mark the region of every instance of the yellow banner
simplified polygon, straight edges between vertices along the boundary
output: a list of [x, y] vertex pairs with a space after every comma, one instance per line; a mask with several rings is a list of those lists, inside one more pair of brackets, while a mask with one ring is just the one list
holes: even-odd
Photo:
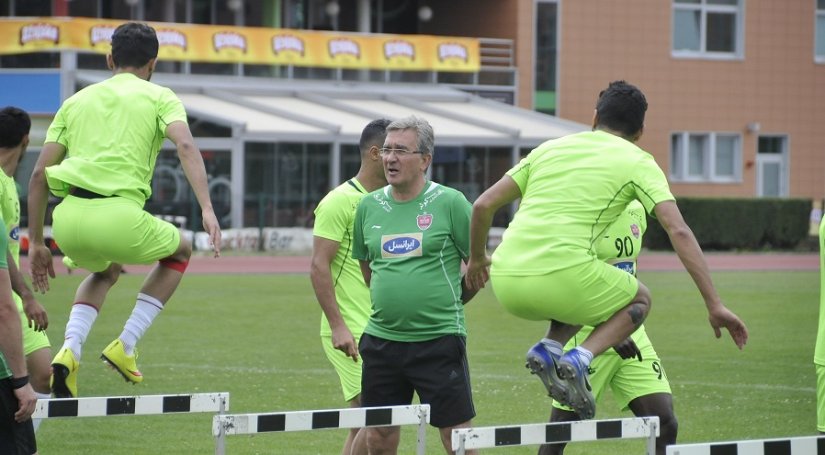
[[[388, 70], [476, 72], [480, 69], [479, 40], [472, 38], [419, 35], [396, 35], [323, 32], [301, 30], [147, 22], [156, 29], [160, 46], [159, 60], [286, 65], [313, 67]], [[47, 51], [74, 50], [105, 54], [111, 51], [111, 34], [124, 21], [118, 20], [75, 18], [1, 18], [0, 23], [0, 54], [12, 54]]]

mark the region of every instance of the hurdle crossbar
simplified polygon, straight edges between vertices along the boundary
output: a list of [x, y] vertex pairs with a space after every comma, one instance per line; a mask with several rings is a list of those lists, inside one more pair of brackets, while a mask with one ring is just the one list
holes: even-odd
[[614, 439], [647, 438], [647, 455], [655, 455], [655, 441], [659, 433], [659, 417], [642, 417], [607, 420], [585, 421], [500, 426], [454, 429], [452, 433], [452, 449], [459, 455], [464, 455], [467, 449], [475, 449], [514, 446], [590, 441]]
[[41, 399], [37, 401], [36, 409], [31, 418], [36, 419], [71, 417], [95, 417], [121, 415], [148, 415], [186, 413], [204, 413], [211, 412], [222, 413], [228, 410], [229, 400], [229, 392], [214, 393], [130, 396]]
[[825, 455], [825, 436], [809, 436], [780, 439], [761, 439], [691, 444], [683, 444], [671, 445], [666, 448], [666, 455], [791, 455]]
[[216, 439], [216, 455], [224, 455], [224, 439], [226, 435], [251, 434], [270, 432], [286, 432], [325, 429], [346, 429], [367, 427], [396, 426], [418, 424], [417, 455], [425, 455], [425, 443], [426, 425], [430, 420], [430, 406], [426, 404], [412, 405], [381, 407], [299, 411], [275, 413], [245, 414], [227, 414], [214, 416], [212, 432]]

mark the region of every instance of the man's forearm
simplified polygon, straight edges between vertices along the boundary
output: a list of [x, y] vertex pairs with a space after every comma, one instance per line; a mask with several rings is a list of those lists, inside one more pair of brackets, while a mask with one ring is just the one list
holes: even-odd
[[31, 243], [44, 244], [43, 227], [48, 198], [48, 190], [45, 179], [45, 175], [43, 170], [35, 170], [32, 175], [29, 183], [28, 206], [28, 232]]

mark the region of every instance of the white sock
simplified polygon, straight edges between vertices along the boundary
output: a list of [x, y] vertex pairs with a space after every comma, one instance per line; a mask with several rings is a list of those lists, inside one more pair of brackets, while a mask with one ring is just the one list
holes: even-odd
[[[51, 395], [47, 393], [43, 393], [35, 392], [36, 397], [40, 400], [43, 399], [50, 399]], [[32, 419], [34, 430], [36, 432], [40, 424], [43, 419]]]
[[563, 354], [563, 346], [557, 341], [548, 338], [544, 338], [540, 341], [546, 348], [550, 352], [555, 355], [560, 356]]
[[583, 362], [585, 367], [589, 366], [593, 358], [592, 352], [586, 349], [581, 346], [574, 347], [574, 350], [578, 351], [579, 357]]
[[163, 308], [163, 303], [157, 299], [146, 294], [139, 293], [132, 313], [125, 325], [122, 333], [119, 338], [123, 342], [125, 351], [127, 355], [131, 355], [137, 342], [151, 325], [154, 319], [160, 312]]
[[65, 331], [63, 348], [70, 348], [79, 363], [81, 357], [82, 345], [85, 341], [98, 314], [97, 309], [89, 304], [81, 303], [75, 303], [72, 307]]

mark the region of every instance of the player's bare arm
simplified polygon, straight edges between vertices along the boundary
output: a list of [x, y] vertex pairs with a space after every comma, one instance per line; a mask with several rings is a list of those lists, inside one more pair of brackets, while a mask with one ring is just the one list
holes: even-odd
[[169, 124], [166, 129], [166, 136], [176, 145], [178, 156], [187, 179], [202, 210], [203, 227], [208, 234], [216, 258], [220, 256], [221, 234], [219, 223], [213, 209], [209, 194], [207, 177], [204, 163], [200, 151], [195, 143], [188, 125], [180, 121], [176, 121]]
[[37, 300], [28, 285], [27, 285], [23, 276], [16, 264], [10, 251], [7, 251], [7, 261], [12, 291], [18, 295], [22, 300], [24, 312], [27, 318], [29, 327], [37, 331], [44, 331], [48, 326], [48, 316], [46, 310]]
[[472, 289], [478, 290], [483, 287], [489, 278], [489, 266], [491, 262], [486, 250], [487, 240], [493, 217], [497, 210], [521, 197], [521, 192], [518, 186], [510, 176], [506, 175], [479, 196], [473, 204], [470, 228], [470, 254], [465, 279], [468, 286]]
[[357, 362], [358, 358], [358, 346], [352, 333], [341, 315], [335, 295], [333, 281], [330, 266], [338, 251], [341, 243], [318, 236], [314, 236], [311, 262], [310, 277], [316, 297], [329, 323], [332, 334], [333, 348], [340, 350]]
[[33, 286], [34, 290], [44, 293], [49, 289], [48, 277], [55, 278], [55, 273], [53, 267], [51, 250], [45, 245], [43, 232], [45, 216], [49, 193], [45, 173], [45, 168], [59, 163], [65, 158], [66, 148], [57, 142], [48, 142], [43, 147], [34, 168], [29, 182], [28, 205], [28, 215], [30, 244], [28, 253]]

